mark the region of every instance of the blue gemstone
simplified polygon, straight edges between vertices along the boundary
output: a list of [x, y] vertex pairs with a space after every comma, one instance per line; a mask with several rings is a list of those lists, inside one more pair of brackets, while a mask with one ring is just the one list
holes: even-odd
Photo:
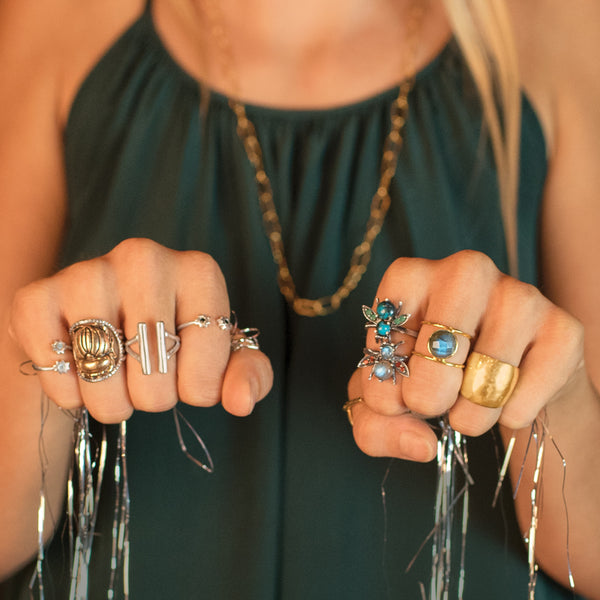
[[389, 335], [391, 331], [391, 326], [389, 323], [383, 322], [379, 322], [376, 327], [376, 331], [379, 336], [385, 337]]
[[374, 365], [372, 372], [378, 380], [383, 381], [387, 380], [392, 376], [393, 368], [389, 363], [385, 362], [381, 362]]
[[448, 358], [455, 354], [458, 347], [458, 343], [455, 335], [448, 331], [440, 330], [433, 333], [430, 337], [428, 343], [429, 350], [434, 357], [439, 358]]
[[396, 310], [392, 302], [388, 300], [386, 300], [379, 303], [376, 308], [377, 315], [382, 319], [391, 319], [395, 314]]
[[394, 355], [394, 347], [390, 345], [386, 344], [383, 344], [380, 349], [380, 357], [386, 360], [390, 360]]

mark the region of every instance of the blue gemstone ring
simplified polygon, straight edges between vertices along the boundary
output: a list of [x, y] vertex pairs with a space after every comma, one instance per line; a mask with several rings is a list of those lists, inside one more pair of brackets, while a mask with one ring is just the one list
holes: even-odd
[[395, 385], [397, 381], [396, 375], [398, 374], [404, 377], [409, 377], [409, 371], [407, 363], [408, 355], [398, 355], [395, 353], [397, 347], [401, 342], [397, 344], [387, 343], [382, 343], [378, 350], [373, 350], [369, 348], [364, 348], [364, 355], [357, 366], [358, 368], [371, 367], [371, 372], [369, 376], [370, 381], [374, 375], [381, 382], [391, 379]]
[[453, 363], [447, 360], [456, 354], [459, 346], [457, 335], [461, 335], [471, 340], [472, 336], [460, 330], [441, 324], [428, 321], [422, 321], [422, 324], [433, 326], [439, 330], [432, 333], [427, 343], [427, 348], [430, 354], [429, 355], [414, 351], [411, 354], [430, 360], [441, 363], [447, 366], [458, 368], [464, 368], [464, 364]]
[[376, 306], [374, 310], [370, 306], [363, 305], [362, 310], [367, 322], [365, 328], [375, 328], [375, 338], [377, 343], [390, 342], [392, 332], [397, 332], [417, 338], [418, 332], [404, 326], [411, 315], [408, 313], [402, 314], [402, 301], [396, 307], [393, 302], [387, 299], [380, 302], [378, 298], [375, 299]]

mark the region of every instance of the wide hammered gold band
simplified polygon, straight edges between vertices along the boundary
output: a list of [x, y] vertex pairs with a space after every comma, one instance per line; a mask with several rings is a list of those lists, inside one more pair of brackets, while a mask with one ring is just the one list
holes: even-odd
[[461, 395], [474, 403], [489, 408], [500, 408], [508, 401], [516, 385], [519, 374], [518, 367], [478, 352], [472, 352], [467, 359], [461, 390]]
[[363, 399], [360, 397], [356, 397], [345, 402], [342, 408], [346, 411], [349, 423], [352, 427], [354, 424], [352, 413], [352, 409], [355, 405], [363, 402]]

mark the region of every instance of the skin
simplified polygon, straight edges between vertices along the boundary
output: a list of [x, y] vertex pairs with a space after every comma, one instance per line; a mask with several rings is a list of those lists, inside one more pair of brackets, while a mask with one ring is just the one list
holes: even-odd
[[[138, 369], [124, 369], [101, 385], [85, 383], [72, 374], [41, 373], [38, 378], [20, 376], [17, 365], [28, 358], [43, 366], [55, 362], [47, 341], [66, 337], [67, 324], [94, 314], [121, 325], [127, 338], [134, 336], [137, 321], [165, 320], [167, 329], [196, 317], [199, 296], [207, 314], [225, 314], [229, 311], [226, 283], [212, 258], [199, 252], [176, 253], [146, 240], [128, 240], [106, 255], [56, 272], [54, 265], [68, 216], [60, 139], [74, 95], [90, 67], [143, 8], [140, 0], [42, 0], [38, 2], [0, 0], [0, 77], [5, 84], [0, 99], [0, 252], [0, 326], [13, 335], [0, 336], [0, 457], [0, 496], [0, 577], [7, 576], [36, 553], [35, 517], [39, 491], [39, 386], [53, 399], [44, 432], [49, 457], [48, 494], [54, 515], [60, 511], [71, 448], [71, 422], [56, 407], [86, 406], [95, 418], [112, 424], [130, 416], [133, 410], [163, 411], [180, 400], [199, 407], [221, 402], [230, 413], [244, 416], [269, 391], [273, 377], [267, 357], [256, 351], [242, 351], [229, 357], [227, 340], [214, 328], [201, 340], [195, 327], [183, 330], [181, 351], [169, 363], [169, 375], [142, 377]], [[435, 436], [419, 417], [449, 412], [452, 425], [464, 434], [479, 435], [499, 421], [505, 436], [519, 429], [512, 470], [519, 468], [529, 424], [544, 409], [555, 440], [568, 461], [568, 494], [573, 567], [579, 592], [599, 599], [600, 577], [595, 564], [600, 552], [600, 484], [591, 474], [600, 469], [600, 403], [594, 388], [600, 386], [600, 320], [595, 309], [600, 292], [600, 271], [589, 264], [600, 254], [600, 238], [594, 229], [600, 220], [598, 160], [600, 156], [599, 78], [591, 57], [598, 55], [599, 4], [577, 0], [567, 6], [556, 0], [510, 1], [524, 86], [539, 114], [547, 138], [550, 169], [544, 196], [541, 228], [543, 293], [498, 272], [487, 256], [467, 251], [440, 261], [401, 258], [391, 265], [379, 286], [378, 297], [402, 298], [414, 313], [408, 325], [417, 330], [422, 319], [444, 323], [475, 335], [471, 348], [522, 367], [520, 381], [509, 403], [501, 411], [479, 407], [459, 396], [461, 371], [414, 357], [409, 360], [411, 376], [396, 386], [367, 380], [368, 369], [357, 371], [349, 383], [349, 398], [360, 396], [365, 400], [353, 407], [354, 435], [358, 446], [368, 454], [424, 461], [434, 458]], [[246, 101], [290, 108], [322, 108], [361, 100], [395, 84], [406, 68], [405, 0], [306, 2], [263, 0], [222, 2], [224, 25], [229, 33], [239, 78], [235, 84], [225, 76], [210, 44], [200, 49], [196, 40], [207, 38], [197, 8], [184, 1], [155, 0], [155, 22], [165, 44], [184, 68], [224, 94], [238, 91]], [[562, 467], [556, 455], [548, 454], [544, 475], [546, 490], [538, 537], [538, 561], [549, 574], [566, 584], [563, 538]], [[420, 34], [416, 66], [423, 66], [437, 53], [451, 34], [440, 3], [432, 1]], [[526, 529], [530, 511], [526, 493], [518, 494], [515, 505], [522, 529]], [[422, 353], [431, 330], [425, 328], [414, 343]], [[469, 344], [462, 339], [460, 352], [466, 355]], [[557, 32], [570, 43], [557, 45]], [[532, 478], [529, 464], [523, 486]]]

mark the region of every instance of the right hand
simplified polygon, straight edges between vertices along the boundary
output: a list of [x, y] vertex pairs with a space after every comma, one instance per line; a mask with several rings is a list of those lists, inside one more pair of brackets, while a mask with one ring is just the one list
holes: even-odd
[[71, 361], [71, 370], [65, 374], [43, 371], [38, 373], [40, 383], [47, 396], [63, 409], [74, 409], [85, 406], [96, 420], [105, 423], [116, 423], [130, 417], [134, 410], [157, 412], [169, 410], [180, 400], [194, 406], [212, 406], [221, 401], [226, 411], [238, 416], [250, 415], [255, 404], [267, 394], [272, 386], [273, 374], [269, 359], [260, 351], [245, 348], [231, 354], [229, 332], [221, 330], [214, 324], [206, 328], [186, 327], [180, 331], [181, 348], [168, 362], [168, 374], [157, 374], [154, 327], [157, 321], [164, 321], [167, 332], [175, 333], [178, 324], [194, 320], [200, 313], [215, 317], [231, 314], [225, 280], [217, 264], [209, 255], [194, 251], [173, 251], [147, 239], [128, 239], [103, 256], [72, 265], [52, 276], [27, 285], [15, 294], [11, 317], [11, 329], [14, 337], [35, 365], [50, 366], [59, 358], [50, 348], [54, 339], [69, 342], [68, 328], [71, 324], [82, 319], [102, 319], [122, 330], [126, 340], [136, 336], [138, 322], [147, 322], [152, 360], [152, 374], [143, 376], [140, 364], [131, 355], [114, 375], [102, 381], [90, 383], [77, 376], [71, 352], [67, 351], [65, 359]]

